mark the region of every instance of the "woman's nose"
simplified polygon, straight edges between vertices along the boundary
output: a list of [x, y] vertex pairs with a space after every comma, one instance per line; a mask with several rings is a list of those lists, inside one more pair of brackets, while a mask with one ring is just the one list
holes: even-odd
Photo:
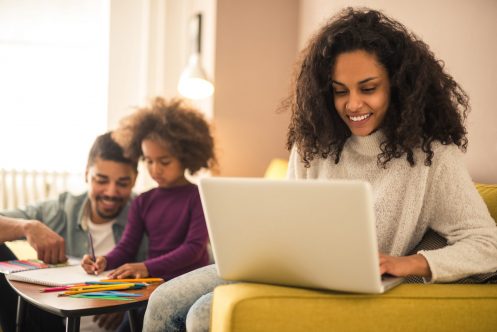
[[363, 101], [357, 95], [353, 94], [351, 94], [350, 97], [345, 106], [346, 111], [355, 112], [359, 111], [362, 107], [363, 105]]

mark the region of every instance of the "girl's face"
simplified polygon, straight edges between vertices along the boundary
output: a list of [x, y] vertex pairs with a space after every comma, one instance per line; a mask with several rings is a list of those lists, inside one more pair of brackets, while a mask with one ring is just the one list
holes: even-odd
[[349, 128], [353, 135], [362, 136], [366, 136], [372, 133], [380, 127], [383, 121], [389, 106], [390, 96], [390, 83], [386, 69], [378, 62], [376, 56], [363, 50], [358, 50], [338, 55], [335, 66], [332, 70], [332, 84], [335, 107], [339, 115]]
[[157, 182], [159, 187], [164, 188], [168, 188], [187, 184], [188, 182], [184, 174], [185, 170], [177, 158], [171, 154], [165, 144], [156, 140], [145, 139], [142, 142], [141, 146], [145, 162], [150, 175]]

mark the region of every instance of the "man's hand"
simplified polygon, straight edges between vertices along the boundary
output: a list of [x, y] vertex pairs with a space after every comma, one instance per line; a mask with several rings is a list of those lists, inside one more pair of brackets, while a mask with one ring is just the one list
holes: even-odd
[[129, 263], [121, 266], [117, 268], [108, 275], [108, 279], [120, 279], [128, 277], [139, 278], [144, 278], [149, 276], [148, 269], [144, 263]]
[[37, 220], [27, 220], [23, 227], [24, 234], [29, 244], [36, 250], [38, 258], [48, 264], [54, 264], [64, 262], [67, 260], [65, 252], [65, 242], [63, 238], [41, 222]]
[[108, 330], [115, 330], [119, 326], [123, 319], [125, 312], [114, 312], [116, 313], [111, 313], [98, 315], [94, 316], [93, 321], [98, 323], [98, 326], [102, 328], [102, 327]]
[[429, 278], [431, 277], [431, 271], [429, 265], [427, 261], [423, 256], [419, 254], [408, 256], [396, 257], [398, 256], [391, 256], [380, 254], [380, 273], [383, 274], [387, 273], [394, 276], [405, 277], [411, 275]]

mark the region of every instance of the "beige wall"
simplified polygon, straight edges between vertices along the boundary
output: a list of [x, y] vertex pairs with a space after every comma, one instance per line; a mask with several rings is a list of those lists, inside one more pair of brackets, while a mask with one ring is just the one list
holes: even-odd
[[345, 6], [365, 6], [383, 10], [403, 23], [430, 45], [437, 57], [444, 60], [448, 71], [463, 87], [471, 98], [472, 111], [468, 119], [469, 146], [465, 159], [470, 173], [475, 181], [497, 183], [497, 114], [494, 97], [496, 93], [497, 61], [497, 0], [476, 0], [472, 1], [460, 0], [419, 0], [415, 1], [377, 0], [362, 1], [356, 0], [301, 0], [299, 14], [300, 25], [299, 32], [299, 47], [303, 46], [308, 38], [326, 18]]
[[213, 99], [202, 101], [198, 104], [214, 122], [221, 166], [221, 176], [262, 176], [270, 160], [275, 157], [286, 158], [285, 140], [289, 114], [275, 114], [280, 101], [287, 95], [292, 69], [298, 50], [302, 48], [309, 37], [323, 22], [339, 9], [349, 5], [365, 5], [382, 10], [398, 19], [419, 35], [430, 45], [437, 56], [445, 61], [447, 70], [461, 83], [470, 96], [473, 109], [469, 116], [468, 125], [470, 143], [465, 159], [474, 181], [497, 182], [497, 112], [493, 110], [494, 79], [497, 75], [497, 37], [497, 0], [421, 0], [415, 1], [399, 0], [267, 0], [111, 0], [111, 35], [118, 36], [110, 41], [109, 128], [113, 128], [121, 117], [132, 111], [132, 107], [143, 103], [149, 96], [160, 94], [170, 97], [178, 94], [175, 89], [180, 72], [188, 54], [186, 38], [186, 21], [196, 10], [204, 12], [203, 59], [205, 69], [216, 85]]
[[285, 148], [285, 140], [288, 123], [288, 114], [275, 114], [277, 107], [288, 91], [292, 66], [297, 52], [298, 0], [259, 0], [247, 1], [217, 0], [217, 11], [215, 75], [214, 115], [221, 167], [221, 174], [225, 176], [262, 176], [271, 159], [275, 157], [287, 158], [288, 154]]
[[176, 84], [189, 53], [187, 26], [189, 18], [198, 11], [203, 13], [202, 61], [205, 69], [215, 86], [214, 97], [194, 102], [213, 121], [219, 154], [221, 175], [228, 176], [262, 176], [272, 157], [287, 158], [288, 153], [284, 147], [289, 114], [276, 114], [276, 110], [283, 98], [287, 95], [293, 62], [297, 53], [298, 19], [298, 0], [254, 0], [111, 0], [109, 100], [108, 128], [114, 129], [120, 119], [155, 95], [170, 97], [177, 96]]

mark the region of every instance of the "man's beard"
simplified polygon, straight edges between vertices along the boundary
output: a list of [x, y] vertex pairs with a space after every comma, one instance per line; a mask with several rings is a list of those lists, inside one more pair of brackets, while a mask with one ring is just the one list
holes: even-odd
[[97, 204], [96, 209], [96, 211], [100, 218], [104, 219], [109, 220], [115, 219], [120, 213], [122, 211], [124, 204], [123, 206], [124, 199], [120, 197], [101, 195], [100, 195], [96, 197], [96, 202], [99, 203], [98, 202], [103, 200], [115, 202], [120, 203], [120, 207], [113, 213], [112, 214], [106, 213], [98, 208], [98, 204]]

